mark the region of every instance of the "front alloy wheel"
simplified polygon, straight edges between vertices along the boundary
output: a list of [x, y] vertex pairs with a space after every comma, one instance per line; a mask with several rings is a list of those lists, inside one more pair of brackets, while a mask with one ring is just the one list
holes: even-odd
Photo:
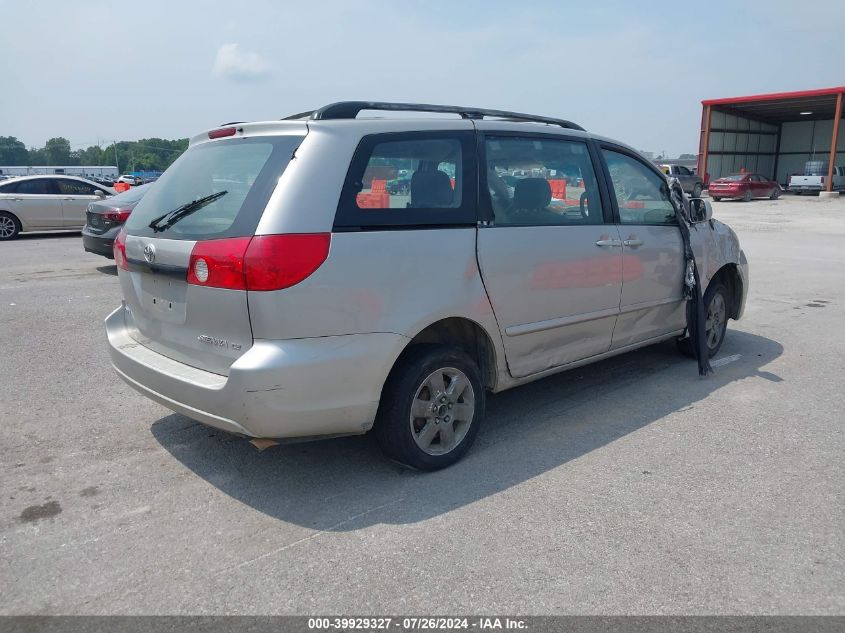
[[[713, 281], [704, 294], [703, 301], [705, 308], [705, 340], [708, 358], [714, 357], [718, 352], [725, 338], [729, 313], [728, 291], [725, 285], [719, 281]], [[678, 348], [681, 353], [691, 358], [695, 358], [695, 350], [692, 343], [692, 338], [689, 336], [677, 341]], [[690, 302], [687, 309], [694, 309], [694, 305]]]

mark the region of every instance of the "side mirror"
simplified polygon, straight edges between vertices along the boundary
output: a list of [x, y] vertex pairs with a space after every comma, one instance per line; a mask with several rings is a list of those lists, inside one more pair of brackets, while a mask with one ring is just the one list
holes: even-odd
[[95, 189], [94, 195], [98, 198], [102, 199], [106, 197], [106, 196], [105, 192], [99, 189]]
[[700, 198], [690, 198], [690, 220], [694, 223], [708, 222], [712, 218], [712, 206], [710, 201]]

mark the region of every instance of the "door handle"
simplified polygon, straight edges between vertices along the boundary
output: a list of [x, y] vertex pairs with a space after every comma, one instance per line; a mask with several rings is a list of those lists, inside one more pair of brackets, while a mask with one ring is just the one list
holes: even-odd
[[619, 240], [606, 238], [602, 238], [595, 242], [596, 245], [600, 247], [621, 247], [623, 243]]
[[62, 200], [68, 201], [72, 201], [76, 199], [71, 197], [70, 197], [66, 197]]
[[634, 237], [629, 238], [625, 240], [624, 239], [623, 244], [628, 247], [638, 247], [643, 245], [644, 241]]

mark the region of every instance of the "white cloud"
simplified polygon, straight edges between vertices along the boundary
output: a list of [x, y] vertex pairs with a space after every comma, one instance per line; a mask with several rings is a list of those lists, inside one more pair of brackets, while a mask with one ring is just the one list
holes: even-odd
[[235, 43], [228, 43], [223, 45], [218, 49], [213, 68], [213, 73], [220, 77], [237, 81], [255, 81], [267, 78], [270, 74], [269, 62], [257, 53], [243, 50]]

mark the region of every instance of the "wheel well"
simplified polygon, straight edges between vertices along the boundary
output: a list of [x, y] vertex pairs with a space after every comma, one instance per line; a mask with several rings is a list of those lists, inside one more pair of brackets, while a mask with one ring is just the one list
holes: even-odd
[[468, 319], [457, 317], [452, 317], [433, 323], [421, 331], [413, 338], [404, 351], [403, 355], [412, 347], [421, 344], [442, 344], [458, 347], [470, 356], [478, 365], [484, 386], [489, 389], [495, 388], [497, 376], [497, 369], [494, 345], [485, 330], [476, 323]]
[[711, 278], [710, 283], [718, 280], [727, 287], [730, 301], [730, 309], [729, 318], [737, 319], [741, 303], [743, 290], [742, 285], [742, 280], [737, 268], [737, 264], [727, 264], [719, 269], [715, 275]]

